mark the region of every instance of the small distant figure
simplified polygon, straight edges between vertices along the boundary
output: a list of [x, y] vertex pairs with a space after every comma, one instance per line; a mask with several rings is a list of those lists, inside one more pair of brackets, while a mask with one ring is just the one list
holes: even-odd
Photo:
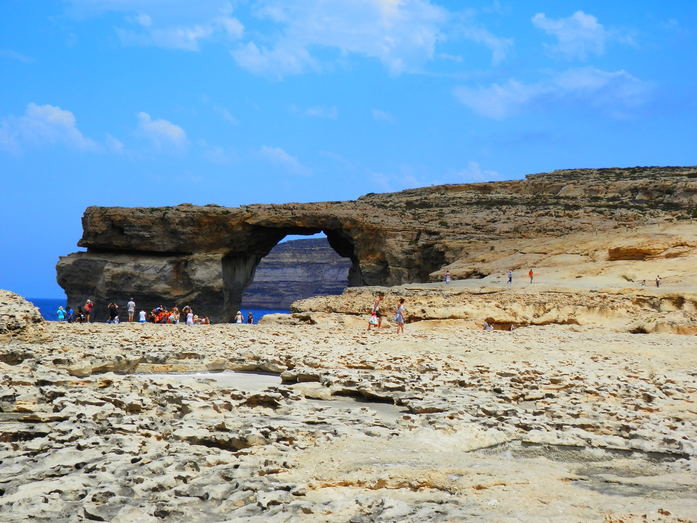
[[406, 309], [404, 305], [406, 299], [402, 298], [399, 300], [399, 304], [395, 311], [395, 322], [397, 325], [397, 333], [403, 333], [404, 329]]
[[207, 316], [201, 319], [201, 324], [204, 325], [210, 325], [211, 323], [210, 319]]
[[139, 323], [145, 323], [147, 319], [147, 314], [145, 310], [141, 310], [139, 313]]
[[512, 280], [513, 276], [512, 270], [508, 270], [507, 277], [508, 278], [507, 282], [508, 284], [512, 284]]
[[108, 310], [109, 318], [106, 323], [117, 324], [119, 323], [118, 305], [115, 303], [110, 303], [108, 306]]
[[59, 306], [57, 311], [56, 312], [58, 321], [61, 322], [65, 321], [66, 317], [66, 312], [63, 307], [64, 306]]
[[75, 322], [74, 321], [75, 317], [75, 313], [73, 309], [73, 308], [68, 306], [66, 313], [66, 318], [69, 323]]
[[486, 331], [490, 331], [494, 330], [492, 325], [488, 322], [485, 320], [483, 323], [483, 330]]
[[89, 324], [92, 320], [92, 315], [94, 307], [94, 306], [93, 302], [89, 299], [87, 299], [85, 304], [83, 308], [85, 316], [85, 321]]
[[381, 304], [384, 297], [382, 294], [379, 294], [375, 300], [372, 307], [371, 312], [371, 317], [369, 321], [368, 327], [368, 331], [370, 331], [372, 326], [376, 326], [379, 330], [381, 327], [382, 319], [381, 308]]
[[640, 284], [641, 287], [645, 287], [646, 285], [646, 280], [642, 280]]
[[193, 312], [190, 307], [189, 309], [187, 306], [188, 310], [186, 317], [186, 325], [189, 326], [193, 326], [194, 324], [194, 316]]
[[444, 282], [445, 284], [449, 284], [451, 280], [451, 276], [449, 271], [446, 271], [444, 278]]
[[659, 274], [658, 276], [657, 274], [655, 282], [657, 288], [660, 287], [661, 282], [661, 278]]
[[247, 319], [247, 324], [254, 324], [254, 317], [252, 312], [248, 312]]
[[533, 283], [534, 275], [533, 269], [531, 268], [528, 273], [529, 279], [530, 277], [530, 281], [531, 285]]
[[237, 311], [237, 312], [234, 318], [234, 323], [237, 324], [243, 324], [244, 322], [244, 318], [241, 312], [242, 311]]
[[136, 305], [133, 298], [131, 297], [127, 304], [128, 318], [129, 323], [134, 321], [134, 317], [136, 306]]

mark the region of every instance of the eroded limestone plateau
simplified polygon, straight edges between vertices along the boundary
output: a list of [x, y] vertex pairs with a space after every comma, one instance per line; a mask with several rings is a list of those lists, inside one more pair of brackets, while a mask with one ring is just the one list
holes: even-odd
[[[697, 167], [642, 167], [625, 169], [570, 170], [527, 176], [525, 180], [430, 187], [389, 194], [368, 194], [355, 201], [273, 205], [250, 205], [237, 208], [185, 205], [157, 208], [88, 208], [83, 217], [83, 237], [78, 244], [88, 250], [61, 258], [57, 267], [59, 284], [66, 290], [70, 304], [76, 306], [89, 297], [97, 303], [97, 316], [104, 316], [104, 305], [112, 301], [125, 302], [133, 295], [142, 306], [186, 304], [215, 319], [229, 319], [239, 305], [244, 288], [252, 281], [257, 264], [285, 235], [325, 233], [338, 254], [351, 260], [348, 285], [389, 285], [428, 281], [450, 264], [462, 278], [486, 277], [506, 264], [520, 270], [529, 257], [516, 257], [516, 242], [525, 242], [530, 253], [536, 243], [573, 234], [590, 233], [602, 236], [619, 231], [630, 231], [635, 227], [684, 221], [693, 223], [697, 213]], [[617, 256], [633, 252], [623, 239], [618, 237]], [[644, 256], [648, 252], [640, 249], [631, 256]], [[506, 247], [500, 254], [497, 245]]]
[[[567, 325], [534, 326], [511, 331], [468, 331], [442, 320], [411, 322], [400, 337], [391, 330], [365, 332], [365, 319], [353, 326], [344, 314], [324, 313], [325, 321], [310, 325], [231, 325], [45, 324], [42, 343], [15, 338], [0, 345], [0, 520], [149, 522], [162, 521], [528, 521], [685, 522], [697, 519], [697, 355], [693, 337], [664, 334], [639, 335]], [[264, 372], [262, 387], [252, 389], [220, 379], [163, 377], [163, 372]], [[28, 304], [8, 292], [0, 303], [0, 314], [9, 319]]]

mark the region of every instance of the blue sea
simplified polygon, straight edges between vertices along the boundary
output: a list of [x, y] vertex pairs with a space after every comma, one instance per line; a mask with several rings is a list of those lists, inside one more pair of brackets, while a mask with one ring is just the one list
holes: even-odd
[[[60, 299], [28, 298], [29, 301], [39, 308], [39, 310], [45, 320], [50, 321], [57, 321], [57, 310], [59, 306], [66, 307], [66, 300]], [[256, 323], [266, 314], [282, 313], [286, 314], [290, 312], [289, 310], [271, 309], [243, 309], [241, 311], [246, 321], [248, 312], [252, 312]], [[127, 320], [127, 314], [124, 309], [120, 315], [121, 322]]]

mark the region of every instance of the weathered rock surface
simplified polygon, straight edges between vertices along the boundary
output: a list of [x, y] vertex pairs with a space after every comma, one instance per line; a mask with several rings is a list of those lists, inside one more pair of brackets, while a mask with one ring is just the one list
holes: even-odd
[[43, 339], [45, 335], [43, 328], [44, 321], [38, 309], [28, 301], [22, 297], [12, 292], [0, 289], [0, 343], [6, 343], [16, 338], [26, 341], [39, 341]]
[[[48, 324], [51, 341], [32, 345], [15, 339], [0, 349], [0, 520], [211, 521], [424, 521], [511, 520], [632, 521], [637, 518], [686, 522], [697, 518], [697, 396], [694, 341], [686, 336], [614, 333], [557, 326], [532, 327], [511, 332], [466, 331], [446, 324], [426, 333], [409, 324], [404, 335], [364, 332], [365, 325], [350, 327], [234, 325], [186, 326]], [[157, 372], [200, 372], [208, 369], [274, 372], [279, 382], [252, 389], [226, 381], [139, 374]], [[24, 353], [20, 361], [6, 355]]]
[[253, 282], [245, 290], [242, 300], [242, 307], [247, 308], [278, 309], [288, 309], [293, 301], [314, 296], [340, 294], [347, 286], [348, 272], [351, 265], [350, 260], [340, 257], [324, 238], [316, 239], [293, 240], [276, 245], [267, 256], [262, 259], [256, 270]]
[[291, 307], [292, 317], [272, 316], [265, 319], [266, 323], [276, 322], [302, 324], [327, 324], [347, 315], [366, 323], [373, 301], [378, 293], [385, 296], [382, 307], [387, 323], [391, 320], [400, 298], [406, 299], [407, 317], [410, 322], [441, 320], [463, 320], [462, 328], [481, 328], [485, 320], [496, 329], [505, 330], [532, 325], [575, 325], [607, 330], [641, 333], [649, 332], [697, 335], [697, 292], [683, 292], [667, 289], [592, 289], [548, 286], [544, 285], [509, 287], [505, 285], [465, 285], [471, 282], [455, 282], [449, 285], [440, 284], [400, 286], [387, 288], [367, 287], [348, 289], [340, 296], [315, 297], [297, 301]]
[[[83, 217], [83, 236], [78, 245], [88, 248], [86, 253], [73, 253], [58, 262], [58, 279], [73, 306], [97, 296], [97, 316], [104, 301], [123, 300], [133, 294], [138, 302], [148, 306], [161, 302], [183, 305], [187, 302], [208, 316], [227, 319], [238, 308], [244, 288], [248, 285], [260, 260], [287, 234], [312, 234], [323, 231], [338, 254], [351, 260], [348, 285], [387, 285], [428, 281], [431, 274], [481, 248], [483, 242], [495, 242], [548, 239], [581, 232], [604, 234], [609, 231], [677, 220], [694, 220], [697, 215], [697, 167], [644, 167], [628, 169], [572, 170], [528, 176], [525, 180], [431, 187], [390, 194], [369, 194], [355, 201], [275, 205], [252, 205], [235, 208], [184, 205], [161, 208], [88, 208]], [[476, 268], [461, 274], [467, 277], [487, 276]], [[146, 274], [140, 279], [135, 272], [141, 266]]]

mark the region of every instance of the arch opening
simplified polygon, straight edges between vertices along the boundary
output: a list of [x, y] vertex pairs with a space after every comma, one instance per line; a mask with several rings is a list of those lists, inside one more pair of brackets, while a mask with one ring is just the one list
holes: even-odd
[[[223, 321], [229, 321], [243, 305], [248, 308], [287, 308], [292, 301], [313, 295], [339, 293], [347, 286], [360, 286], [364, 283], [353, 240], [348, 233], [340, 229], [295, 227], [291, 226], [280, 228], [257, 228], [252, 236], [254, 240], [242, 253], [238, 246], [222, 258], [222, 287], [224, 301], [222, 315]], [[277, 288], [283, 282], [284, 272], [292, 281], [286, 290]], [[279, 300], [261, 300], [260, 295], [265, 289]], [[336, 277], [343, 269], [344, 283], [337, 287]], [[283, 264], [284, 255], [292, 261], [295, 256], [298, 265]], [[261, 279], [254, 284], [260, 262], [262, 266]], [[309, 243], [297, 249], [292, 244], [297, 241]], [[266, 306], [250, 306], [256, 293], [256, 305], [267, 303]], [[316, 259], [319, 254], [326, 259]], [[267, 262], [261, 261], [269, 255]], [[282, 241], [290, 235], [289, 241]], [[292, 238], [299, 236], [304, 239]]]

